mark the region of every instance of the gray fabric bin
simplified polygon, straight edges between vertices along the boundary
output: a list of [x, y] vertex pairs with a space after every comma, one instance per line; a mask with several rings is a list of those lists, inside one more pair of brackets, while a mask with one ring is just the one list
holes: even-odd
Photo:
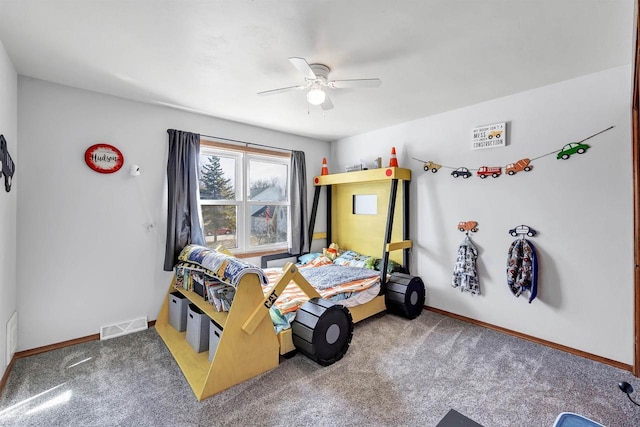
[[198, 353], [202, 352], [207, 350], [209, 345], [209, 330], [210, 318], [195, 305], [193, 304], [189, 304], [187, 312], [187, 318], [186, 339], [190, 346]]
[[213, 359], [220, 339], [222, 334], [222, 327], [220, 326], [211, 319], [209, 327], [209, 361], [211, 362]]
[[179, 332], [185, 331], [187, 326], [187, 312], [189, 301], [186, 297], [179, 292], [173, 292], [169, 294], [169, 324]]

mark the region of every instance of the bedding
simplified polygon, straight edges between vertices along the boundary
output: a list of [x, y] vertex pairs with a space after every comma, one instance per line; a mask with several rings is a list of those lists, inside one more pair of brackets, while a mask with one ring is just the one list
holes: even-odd
[[262, 284], [267, 284], [268, 280], [263, 271], [258, 267], [235, 257], [218, 252], [207, 247], [195, 245], [187, 245], [178, 256], [178, 260], [184, 262], [178, 265], [195, 270], [200, 270], [210, 275], [218, 278], [236, 287], [244, 275], [249, 273], [253, 273], [257, 274]]
[[[231, 306], [237, 285], [244, 274], [254, 273], [259, 276], [263, 291], [267, 295], [270, 289], [283, 275], [282, 267], [262, 269], [232, 256], [223, 254], [206, 247], [194, 245], [188, 245], [180, 252], [178, 264], [175, 268], [176, 280], [176, 287], [193, 290], [193, 282], [203, 283], [206, 290], [205, 298], [219, 311], [228, 311]], [[299, 261], [307, 261], [304, 265], [299, 265], [299, 272], [318, 292], [323, 298], [346, 307], [351, 307], [369, 302], [379, 294], [380, 286], [380, 273], [372, 268], [377, 258], [360, 255], [353, 251], [346, 251], [336, 258], [336, 263], [320, 253], [305, 257], [300, 257]], [[277, 332], [289, 327], [295, 316], [296, 310], [310, 298], [292, 281], [281, 294], [270, 309], [270, 315]]]
[[[354, 267], [350, 267], [332, 264], [328, 258], [320, 256], [307, 264], [299, 267], [300, 274], [317, 290], [321, 297], [332, 302], [348, 307], [365, 304], [375, 298], [380, 293], [380, 275], [378, 271]], [[278, 298], [269, 311], [277, 334], [284, 329], [290, 328], [299, 307], [310, 299], [293, 281], [291, 281]], [[345, 270], [339, 284], [331, 287], [318, 288], [314, 282], [315, 278], [321, 276], [322, 270], [332, 269], [337, 270]], [[268, 268], [263, 270], [269, 279], [269, 284], [261, 289], [267, 294], [271, 286], [279, 280], [283, 273], [281, 268]], [[348, 280], [348, 275], [352, 276], [353, 280]]]

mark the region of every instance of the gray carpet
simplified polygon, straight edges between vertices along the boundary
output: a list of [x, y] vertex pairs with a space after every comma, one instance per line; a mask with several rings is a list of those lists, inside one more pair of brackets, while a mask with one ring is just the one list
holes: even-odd
[[101, 342], [95, 341], [17, 360], [0, 401], [0, 426], [188, 426], [250, 425], [315, 426], [435, 426], [452, 408], [485, 426], [551, 426], [559, 413], [565, 411], [579, 413], [608, 426], [640, 426], [640, 408], [633, 405], [617, 387], [618, 381], [626, 380], [640, 391], [640, 381], [628, 372], [426, 311], [418, 319], [411, 321], [392, 315], [380, 315], [356, 325], [351, 348], [342, 360], [328, 367], [321, 367], [300, 354], [283, 362], [276, 369], [198, 403], [180, 370], [154, 329]]

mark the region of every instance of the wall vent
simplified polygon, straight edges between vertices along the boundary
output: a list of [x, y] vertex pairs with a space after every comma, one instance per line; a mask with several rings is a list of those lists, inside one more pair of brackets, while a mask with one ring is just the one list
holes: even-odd
[[102, 326], [100, 329], [100, 340], [104, 340], [128, 334], [139, 331], [144, 330], [148, 328], [148, 323], [146, 317], [142, 317], [131, 320], [111, 325]]
[[6, 365], [8, 366], [12, 359], [17, 349], [17, 342], [18, 320], [18, 313], [15, 311], [7, 323], [6, 328]]

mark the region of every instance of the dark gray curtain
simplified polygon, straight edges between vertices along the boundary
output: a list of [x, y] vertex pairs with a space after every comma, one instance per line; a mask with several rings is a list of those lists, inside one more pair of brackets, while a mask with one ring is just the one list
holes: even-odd
[[164, 267], [164, 271], [171, 271], [177, 262], [177, 258], [181, 250], [189, 243], [204, 245], [205, 241], [199, 217], [197, 198], [198, 194], [198, 166], [200, 146], [200, 135], [192, 133], [169, 129], [169, 151], [167, 169], [168, 191], [168, 203], [167, 234]]
[[289, 249], [290, 254], [301, 254], [309, 241], [308, 222], [306, 171], [305, 152], [297, 151], [292, 151], [291, 163], [292, 173], [290, 193], [291, 201], [291, 246]]

